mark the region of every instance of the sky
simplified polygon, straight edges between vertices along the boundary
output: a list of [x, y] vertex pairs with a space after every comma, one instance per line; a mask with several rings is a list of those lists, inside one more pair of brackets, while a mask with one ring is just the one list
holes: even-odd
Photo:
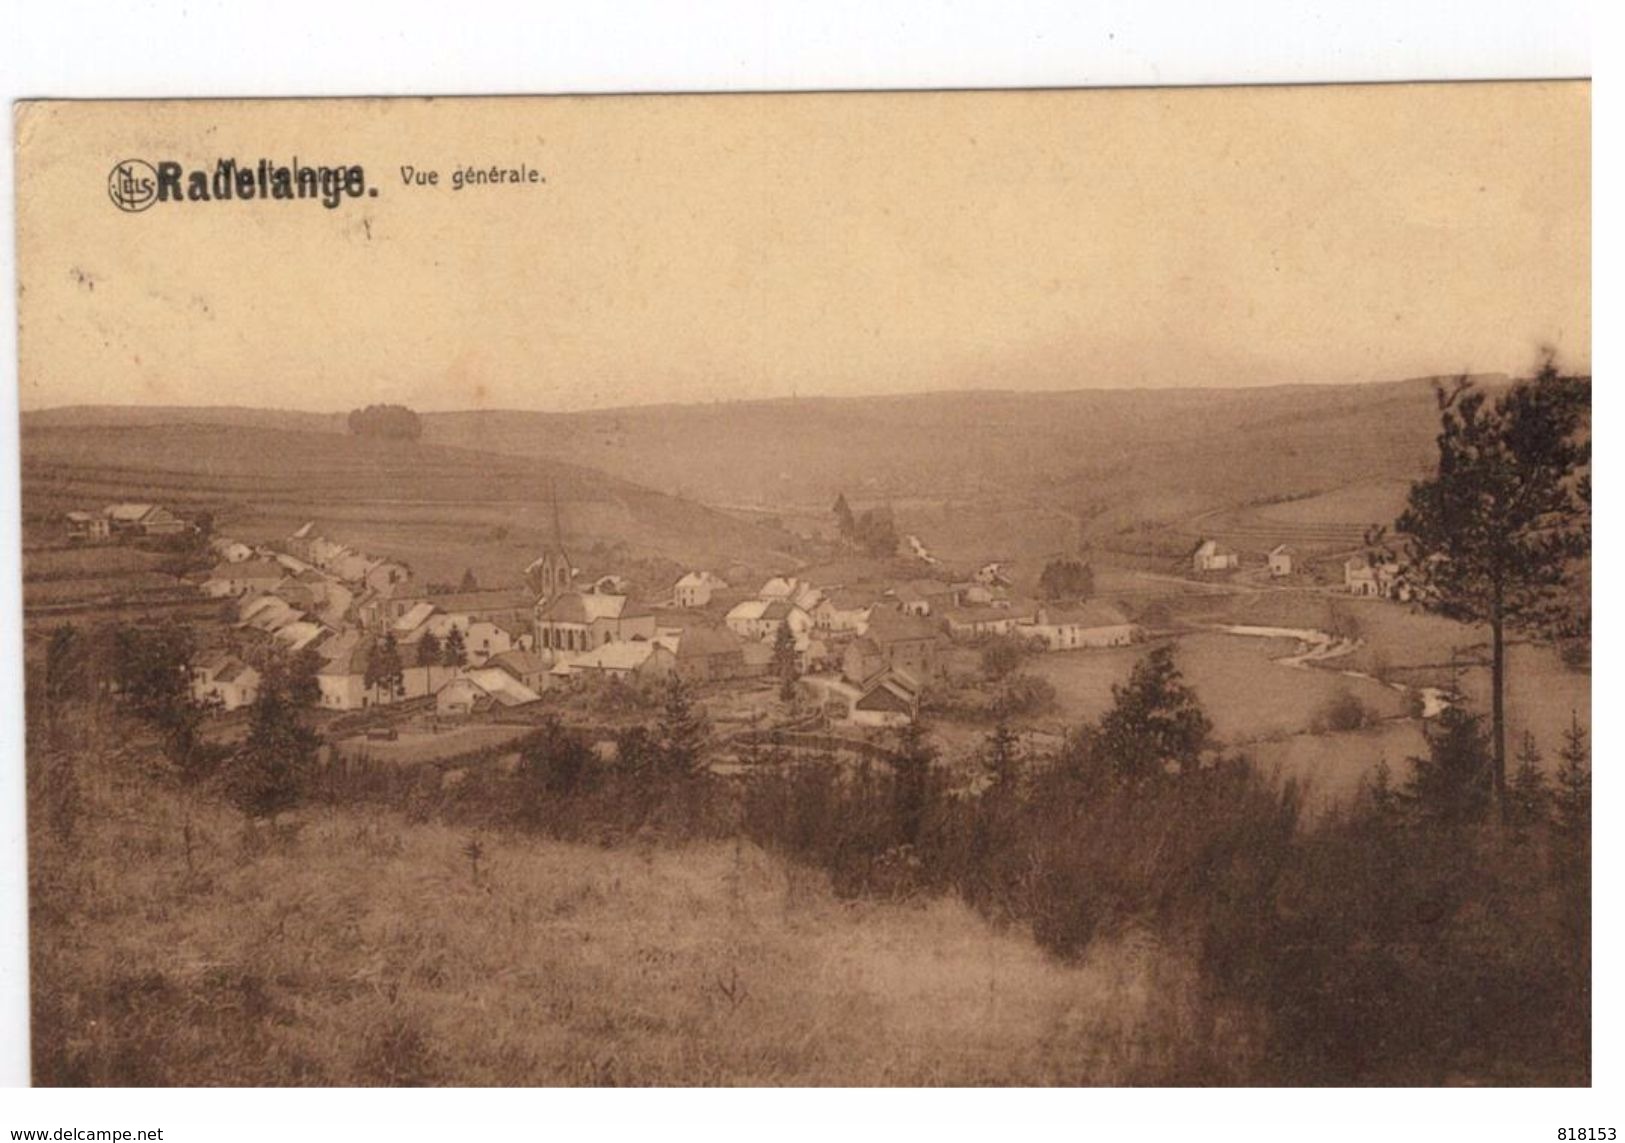
[[[1568, 369], [1590, 370], [1590, 91], [1583, 82], [1042, 92], [36, 104], [17, 113], [20, 400], [24, 409], [76, 404], [234, 405], [334, 411], [385, 400], [424, 410], [499, 408], [566, 410], [660, 403], [947, 390], [1241, 385], [1373, 381], [1465, 371], [1520, 373], [1549, 345]], [[126, 158], [212, 170], [218, 158], [285, 163], [360, 164], [375, 191], [328, 209], [313, 201], [164, 202], [126, 213], [109, 198], [109, 171]], [[451, 189], [454, 170], [535, 167], [545, 182]], [[437, 186], [405, 186], [404, 167], [439, 172]]]

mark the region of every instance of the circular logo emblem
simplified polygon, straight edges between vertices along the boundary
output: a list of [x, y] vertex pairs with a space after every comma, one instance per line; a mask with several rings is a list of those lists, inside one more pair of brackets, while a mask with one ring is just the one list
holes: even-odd
[[137, 212], [145, 210], [157, 200], [157, 173], [153, 166], [143, 160], [123, 160], [114, 166], [108, 178], [108, 192], [113, 204], [125, 212]]

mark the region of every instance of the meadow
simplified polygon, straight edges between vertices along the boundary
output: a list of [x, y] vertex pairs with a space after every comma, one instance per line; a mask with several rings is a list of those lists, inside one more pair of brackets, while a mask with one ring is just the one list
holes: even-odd
[[76, 764], [77, 808], [68, 821], [43, 790], [32, 808], [30, 870], [36, 1084], [196, 1085], [1123, 1084], [1163, 1079], [1196, 978], [1186, 962], [1142, 933], [1101, 942], [1076, 964], [1049, 959], [1019, 929], [997, 928], [955, 898], [837, 899], [824, 875], [741, 841], [602, 847], [410, 822], [388, 809], [311, 808], [272, 830], [133, 767], [128, 752], [97, 763], [94, 751]]

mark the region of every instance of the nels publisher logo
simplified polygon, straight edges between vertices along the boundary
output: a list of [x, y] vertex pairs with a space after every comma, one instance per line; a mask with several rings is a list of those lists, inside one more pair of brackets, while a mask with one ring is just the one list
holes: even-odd
[[156, 203], [180, 204], [306, 200], [319, 203], [327, 209], [335, 209], [348, 199], [378, 196], [378, 189], [367, 185], [365, 169], [359, 164], [317, 165], [302, 164], [297, 157], [287, 164], [263, 158], [255, 162], [221, 157], [213, 165], [190, 168], [169, 159], [155, 164], [130, 158], [115, 164], [108, 177], [108, 194], [114, 205], [124, 212], [143, 212]]
[[108, 192], [113, 204], [125, 212], [140, 212], [153, 205], [158, 196], [158, 179], [156, 169], [145, 161], [132, 159], [121, 161], [113, 167], [108, 180]]

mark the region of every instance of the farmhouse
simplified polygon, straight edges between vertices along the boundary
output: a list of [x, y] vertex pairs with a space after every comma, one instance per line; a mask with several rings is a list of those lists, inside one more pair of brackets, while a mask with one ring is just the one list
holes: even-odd
[[493, 655], [487, 662], [488, 667], [505, 671], [521, 683], [533, 690], [540, 691], [545, 684], [546, 675], [553, 665], [552, 653], [515, 649]]
[[104, 512], [112, 534], [129, 534], [149, 536], [173, 535], [184, 532], [189, 525], [163, 507], [150, 504], [121, 503], [108, 506]]
[[689, 571], [675, 583], [673, 595], [676, 606], [682, 608], [703, 608], [709, 605], [715, 592], [728, 588], [726, 581], [708, 571]]
[[496, 668], [485, 668], [464, 672], [440, 686], [434, 693], [436, 714], [443, 716], [460, 717], [498, 707], [507, 708], [537, 701], [541, 696], [533, 689], [516, 680], [506, 672]]
[[912, 722], [918, 715], [919, 693], [918, 684], [901, 672], [885, 670], [864, 685], [862, 694], [853, 702], [850, 718], [855, 724], [871, 726], [899, 726]]
[[889, 594], [896, 600], [901, 610], [908, 614], [927, 617], [937, 610], [955, 606], [955, 593], [950, 585], [936, 580], [920, 579], [908, 581], [892, 588]]
[[220, 559], [229, 563], [237, 563], [252, 559], [255, 553], [254, 549], [245, 543], [225, 537], [216, 537], [209, 542], [209, 550]]
[[904, 671], [914, 678], [923, 680], [939, 675], [944, 669], [942, 651], [943, 639], [941, 634], [930, 622], [889, 607], [876, 607], [872, 612], [864, 638], [877, 648], [885, 665], [891, 668]]
[[867, 626], [870, 615], [879, 600], [876, 592], [859, 589], [843, 588], [830, 592], [812, 609], [812, 617], [817, 630], [832, 634], [862, 634]]
[[263, 558], [217, 564], [201, 587], [205, 594], [217, 597], [242, 596], [249, 593], [267, 593], [275, 590], [286, 577], [288, 572], [277, 561]]
[[1032, 622], [1036, 612], [1032, 603], [1001, 602], [982, 606], [960, 606], [946, 609], [943, 613], [950, 635], [956, 639], [968, 639], [1015, 634], [1021, 626]]
[[596, 678], [628, 680], [632, 677], [662, 679], [670, 675], [675, 669], [675, 657], [669, 649], [654, 642], [635, 641], [629, 642], [606, 643], [595, 650], [567, 657], [565, 663], [571, 678]]
[[656, 633], [655, 618], [651, 612], [632, 603], [624, 596], [568, 591], [560, 595], [538, 601], [535, 613], [536, 647], [557, 651], [578, 652], [595, 650], [606, 643], [653, 639]]
[[1379, 561], [1367, 554], [1361, 553], [1349, 558], [1344, 565], [1345, 585], [1350, 593], [1357, 596], [1377, 598], [1392, 598], [1396, 595], [1406, 594], [1401, 584], [1399, 563], [1392, 561]]
[[191, 693], [194, 700], [201, 703], [218, 703], [223, 711], [232, 711], [252, 703], [257, 698], [261, 677], [258, 671], [227, 652], [217, 650], [201, 655], [191, 668]]
[[1192, 556], [1194, 570], [1199, 573], [1236, 569], [1239, 565], [1239, 554], [1235, 549], [1225, 546], [1210, 538], [1204, 538], [1195, 549]]
[[676, 640], [674, 669], [680, 677], [689, 682], [707, 682], [744, 677], [747, 673], [743, 640], [732, 630], [695, 625], [684, 629]]
[[536, 599], [525, 586], [444, 593], [410, 592], [396, 592], [381, 600], [378, 610], [387, 622], [393, 623], [420, 605], [426, 604], [447, 614], [465, 615], [472, 620], [486, 620], [502, 627], [513, 636], [531, 629]]
[[773, 601], [757, 600], [743, 601], [730, 610], [725, 619], [727, 627], [744, 639], [768, 641], [776, 638], [780, 626], [788, 626], [799, 647], [804, 647], [806, 639], [813, 626], [812, 618], [800, 607], [782, 599]]
[[1062, 606], [1046, 604], [1039, 607], [1032, 622], [1018, 627], [1018, 635], [1042, 640], [1048, 649], [1054, 651], [1084, 648], [1122, 646], [1135, 642], [1138, 630], [1125, 613], [1114, 605], [1101, 601], [1091, 601], [1079, 606]]
[[71, 511], [66, 513], [67, 537], [70, 542], [89, 543], [103, 542], [111, 537], [111, 522], [107, 516], [81, 511]]
[[1292, 575], [1294, 570], [1294, 550], [1283, 543], [1270, 550], [1267, 557], [1269, 570], [1272, 577], [1280, 578]]

